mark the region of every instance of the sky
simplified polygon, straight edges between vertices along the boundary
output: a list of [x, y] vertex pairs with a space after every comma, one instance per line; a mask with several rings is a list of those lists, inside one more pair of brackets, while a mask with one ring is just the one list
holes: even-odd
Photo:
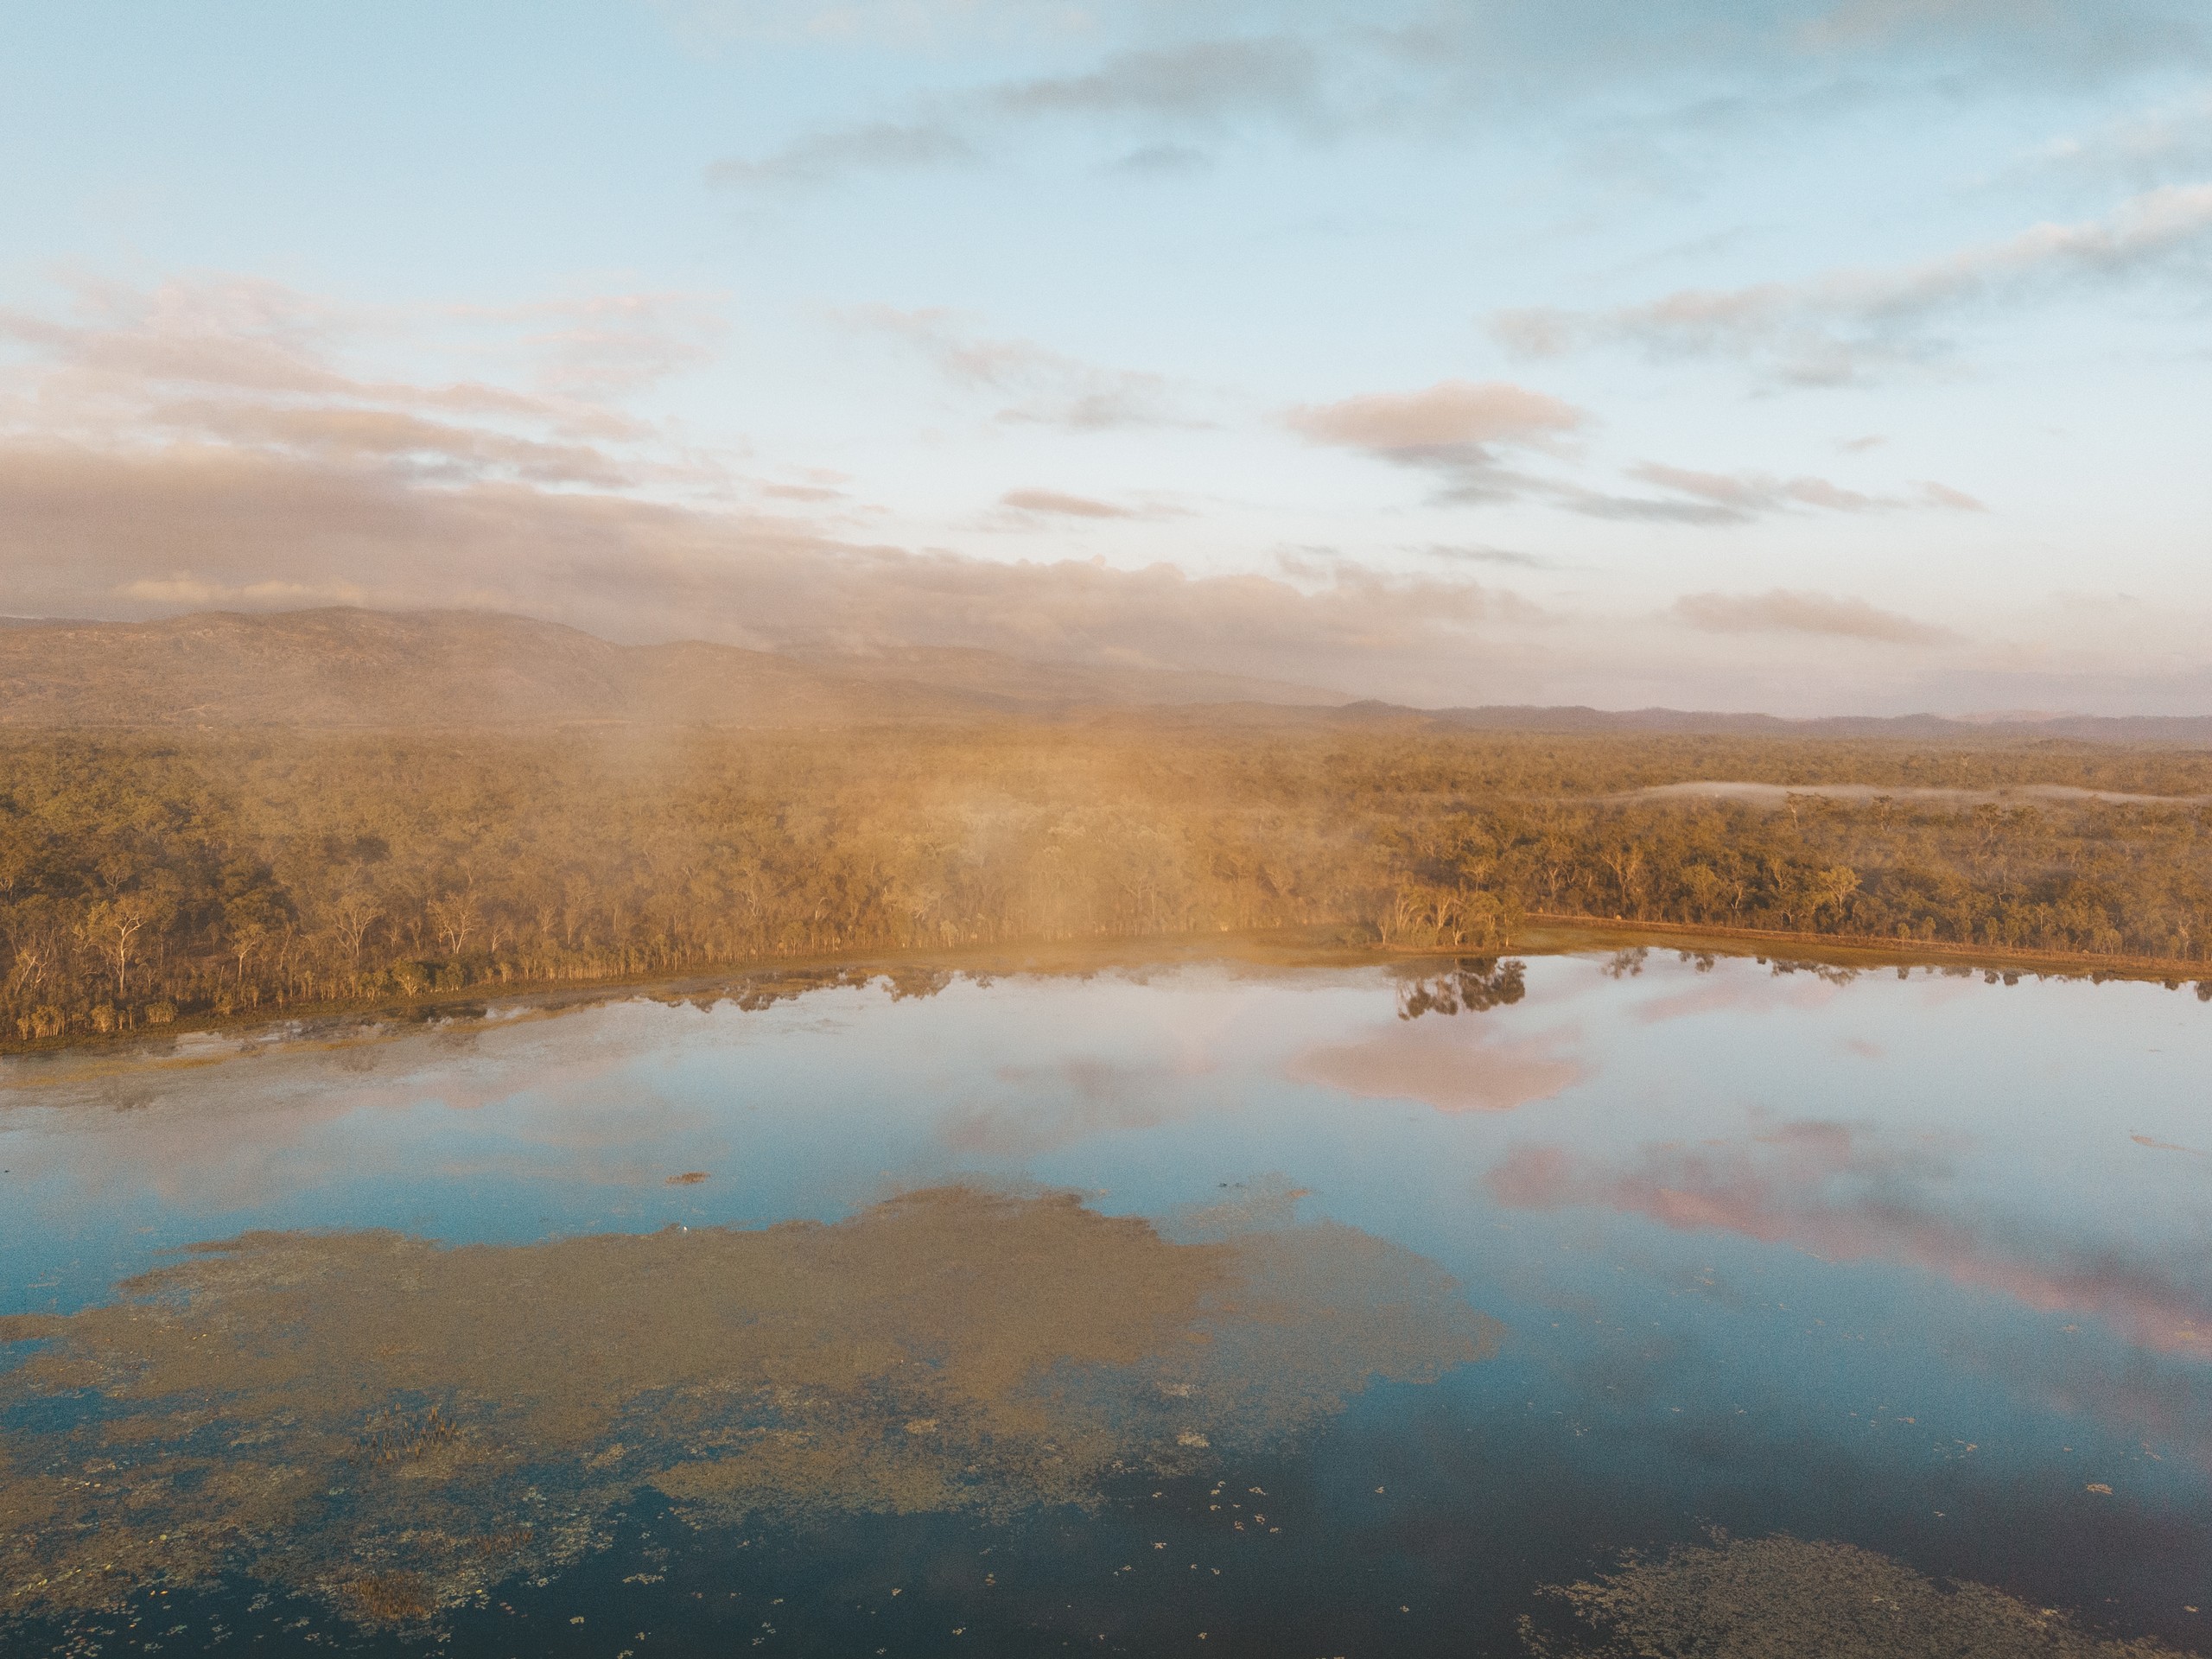
[[1557, 702], [1824, 713], [2212, 713], [2212, 7], [2174, 0], [662, 0], [0, 4], [0, 613], [118, 619], [335, 604], [512, 610], [632, 643], [690, 637], [777, 650], [973, 645], [1042, 659], [1213, 669], [1427, 705]]

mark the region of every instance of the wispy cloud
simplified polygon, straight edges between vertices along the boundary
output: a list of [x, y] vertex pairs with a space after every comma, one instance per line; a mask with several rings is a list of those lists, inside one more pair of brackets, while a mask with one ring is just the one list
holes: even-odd
[[[711, 357], [724, 334], [721, 296], [690, 293], [608, 294], [495, 307], [457, 305], [405, 311], [342, 307], [269, 281], [226, 274], [175, 279], [146, 291], [92, 282], [74, 286], [72, 315], [63, 317], [0, 308], [0, 336], [27, 351], [35, 373], [67, 403], [92, 404], [107, 396], [135, 397], [154, 388], [269, 399], [334, 400], [539, 423], [575, 435], [608, 438], [639, 434], [644, 427], [615, 407], [625, 397]], [[347, 348], [365, 334], [414, 336], [420, 343], [441, 330], [460, 333], [472, 358], [491, 353], [505, 359], [532, 389], [470, 380], [404, 381], [353, 374], [342, 366]]]
[[1510, 383], [1452, 381], [1414, 391], [1366, 394], [1287, 411], [1285, 423], [1309, 440], [1433, 474], [1440, 481], [1439, 501], [1467, 505], [1536, 499], [1582, 516], [1601, 519], [1714, 526], [1739, 525], [1771, 514], [1801, 510], [1853, 513], [1917, 506], [1980, 507], [1971, 497], [1939, 485], [1922, 485], [1913, 497], [1870, 495], [1813, 475], [1779, 479], [1756, 474], [1721, 474], [1646, 461], [1627, 469], [1630, 480], [1662, 492], [1657, 495], [1603, 489], [1557, 473], [1531, 470], [1529, 461], [1573, 462], [1575, 439], [1592, 422], [1588, 412], [1554, 396]]
[[857, 308], [837, 314], [847, 327], [896, 339], [920, 354], [956, 386], [1009, 397], [995, 417], [1006, 423], [1048, 425], [1079, 431], [1195, 423], [1177, 407], [1176, 389], [1166, 377], [1148, 372], [1106, 368], [1025, 340], [978, 334], [957, 312], [936, 308], [909, 309], [880, 305]]
[[816, 187], [856, 174], [939, 168], [977, 163], [1011, 132], [1041, 124], [1077, 123], [1134, 130], [1147, 141], [1122, 161], [1135, 172], [1180, 170], [1204, 158], [1186, 140], [1255, 124], [1316, 136], [1332, 128], [1321, 59], [1313, 45], [1294, 37], [1268, 35], [1179, 41], [1110, 54], [1082, 71], [1010, 79], [929, 99], [925, 107], [899, 117], [879, 117], [804, 135], [755, 157], [724, 158], [707, 168], [709, 183], [741, 188]]
[[1886, 504], [1875, 498], [1815, 476], [1778, 480], [1753, 475], [1715, 474], [1647, 461], [1631, 468], [1631, 475], [1656, 486], [1708, 502], [1746, 517], [1797, 505], [1847, 512], [1867, 512]]
[[1867, 56], [1896, 52], [1962, 53], [1986, 73], [2002, 73], [2011, 79], [2081, 84], [2133, 71], [2202, 60], [2207, 37], [2200, 9], [2164, 0], [1830, 0], [1804, 10], [1777, 5], [1771, 11], [1779, 20], [1796, 10], [1795, 38], [1807, 52]]
[[[23, 613], [142, 614], [219, 604], [264, 607], [336, 602], [517, 609], [633, 639], [702, 635], [760, 645], [972, 645], [1043, 658], [1225, 667], [1294, 679], [1320, 663], [1456, 664], [1503, 604], [1495, 591], [1455, 577], [1393, 577], [1350, 566], [1295, 581], [1262, 575], [1192, 576], [1167, 563], [1130, 571], [1072, 559], [1012, 563], [839, 539], [782, 512], [738, 510], [739, 499], [797, 511], [845, 499], [842, 472], [788, 468], [753, 483], [692, 459], [675, 437], [573, 391], [620, 384], [617, 373], [566, 373], [564, 362], [603, 365], [634, 321], [645, 361], [665, 360], [657, 335], [671, 308], [613, 302], [424, 313], [515, 342], [518, 366], [570, 390], [527, 391], [477, 382], [408, 382], [350, 371], [359, 334], [391, 328], [278, 288], [210, 278], [139, 295], [102, 290], [63, 319], [15, 313], [0, 321], [16, 350], [0, 363], [0, 608]], [[978, 335], [942, 314], [882, 313], [868, 321], [922, 350], [952, 382], [1008, 401], [1001, 418], [1087, 425], [1167, 418], [1162, 378], [1110, 372], [1027, 342]], [[1007, 491], [1000, 507], [1035, 527], [1160, 517], [1166, 509], [1035, 485]]]
[[[668, 448], [656, 426], [625, 412], [625, 397], [710, 355], [721, 329], [715, 300], [696, 295], [617, 294], [495, 308], [460, 306], [376, 312], [345, 308], [265, 281], [207, 275], [139, 291], [107, 284], [80, 284], [66, 316], [0, 310], [0, 339], [18, 347], [15, 363], [0, 365], [0, 393], [15, 385], [30, 392], [12, 418], [0, 400], [0, 427], [41, 444], [181, 443], [312, 459], [323, 465], [382, 469], [429, 482], [512, 480], [548, 486], [626, 487], [702, 476], [699, 461]], [[346, 359], [365, 336], [433, 349], [444, 335], [466, 360], [501, 358], [529, 384], [522, 388], [471, 378], [404, 380], [352, 372]]]
[[1478, 543], [1431, 543], [1411, 550], [1447, 563], [1476, 564], [1535, 569], [1554, 569], [1554, 561], [1528, 553]]
[[1001, 497], [1001, 505], [1025, 513], [1096, 520], [1128, 518], [1141, 516], [1136, 510], [1094, 499], [1046, 489], [1027, 488], [1009, 491]]
[[1446, 380], [1414, 391], [1362, 394], [1327, 404], [1299, 405], [1285, 413], [1285, 423], [1312, 442], [1357, 451], [1396, 465], [1435, 474], [1445, 480], [1444, 499], [1465, 502], [1505, 499], [1543, 487], [1541, 482], [1504, 464], [1502, 450], [1552, 450], [1587, 423], [1587, 412], [1551, 395], [1509, 383]]
[[1152, 124], [1211, 130], [1235, 120], [1257, 118], [1302, 129], [1320, 130], [1329, 124], [1318, 53], [1306, 41], [1283, 36], [1199, 41], [1115, 54], [1085, 73], [1012, 82], [978, 95], [979, 108], [1015, 119], [1054, 117], [1136, 117]]
[[772, 41], [875, 47], [886, 44], [934, 48], [949, 37], [969, 34], [1061, 35], [1096, 33], [1101, 10], [1130, 10], [1110, 0], [1105, 7], [1069, 0], [647, 0], [682, 36], [707, 47], [726, 41]]
[[594, 402], [620, 398], [709, 361], [715, 355], [727, 333], [723, 296], [680, 291], [607, 294], [537, 301], [506, 307], [460, 306], [447, 308], [447, 315], [461, 321], [506, 327], [534, 360], [536, 380], [550, 392]]
[[2152, 110], [2138, 111], [2083, 133], [2056, 139], [2031, 152], [2022, 172], [2077, 175], [2086, 179], [2121, 181], [2141, 188], [2173, 181], [2178, 176], [2201, 178], [2212, 170], [2212, 93], [2200, 91], [2187, 99]]
[[1972, 495], [1937, 482], [1923, 480], [1907, 495], [1867, 493], [1813, 474], [1783, 478], [1757, 473], [1723, 474], [1644, 461], [1628, 469], [1630, 477], [1669, 492], [1675, 502], [1702, 515], [1698, 522], [1745, 523], [1769, 514], [1808, 510], [1852, 514], [1923, 508], [1981, 512], [1988, 509]]
[[525, 612], [620, 639], [711, 638], [769, 649], [969, 645], [1043, 660], [1198, 666], [1310, 683], [1318, 674], [1395, 689], [1459, 672], [1492, 624], [1517, 615], [1494, 591], [1458, 578], [1398, 577], [1348, 566], [1304, 582], [1256, 575], [1194, 576], [1164, 563], [1134, 571], [1076, 559], [1008, 562], [841, 540], [777, 517], [515, 481], [436, 481], [293, 452], [226, 446], [155, 449], [0, 443], [0, 609], [29, 614], [143, 614], [219, 605], [268, 607], [346, 601], [397, 608], [456, 606]]
[[1685, 289], [1646, 303], [1593, 313], [1539, 308], [1503, 311], [1491, 319], [1494, 337], [1522, 356], [1542, 358], [1598, 343], [1622, 341], [1662, 355], [1734, 359], [1750, 363], [1782, 381], [1808, 385], [1842, 385], [1938, 356], [1948, 346], [1935, 327], [1946, 318], [1982, 305], [2131, 281], [2171, 266], [2212, 242], [2212, 183], [2162, 188], [2134, 197], [2102, 218], [2070, 224], [2039, 224], [2009, 238], [1912, 264], [1834, 272], [1801, 283], [1776, 282], [1723, 289]]
[[1718, 633], [1778, 632], [1819, 635], [1898, 645], [1928, 645], [1955, 643], [1955, 633], [1872, 605], [1864, 600], [1811, 592], [1775, 589], [1757, 594], [1696, 594], [1683, 596], [1674, 607], [1674, 615], [1694, 629]]
[[1393, 457], [1450, 454], [1487, 445], [1541, 443], [1582, 427], [1586, 413], [1554, 397], [1508, 383], [1446, 380], [1413, 392], [1363, 394], [1325, 404], [1297, 406], [1285, 418], [1293, 428], [1316, 442], [1358, 448]]
[[1934, 480], [1920, 480], [1916, 486], [1924, 505], [1955, 511], [1980, 513], [1990, 511], [1986, 504], [1969, 493]]
[[611, 488], [640, 482], [638, 469], [591, 444], [550, 442], [477, 426], [429, 420], [406, 410], [341, 405], [290, 407], [206, 399], [162, 404], [149, 410], [149, 423], [173, 432], [351, 463], [398, 465], [427, 478], [471, 479], [496, 474], [548, 485], [582, 484]]
[[727, 158], [710, 164], [705, 173], [709, 184], [734, 187], [807, 187], [823, 185], [854, 173], [912, 170], [972, 164], [982, 156], [976, 142], [957, 125], [944, 120], [873, 121], [848, 128], [808, 135], [758, 158]]

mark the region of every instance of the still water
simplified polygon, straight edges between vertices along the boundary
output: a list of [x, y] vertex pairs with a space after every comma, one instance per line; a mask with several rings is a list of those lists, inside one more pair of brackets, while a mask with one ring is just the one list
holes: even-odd
[[187, 1037], [167, 1052], [8, 1062], [0, 1085], [0, 1634], [7, 1653], [331, 1649], [483, 1655], [1147, 1653], [1190, 1655], [2149, 1653], [2212, 1649], [2212, 1010], [2185, 989], [1888, 969], [1857, 974], [1655, 952], [1392, 968], [1191, 964], [1078, 974], [753, 982], [731, 996], [631, 1000], [254, 1046]]

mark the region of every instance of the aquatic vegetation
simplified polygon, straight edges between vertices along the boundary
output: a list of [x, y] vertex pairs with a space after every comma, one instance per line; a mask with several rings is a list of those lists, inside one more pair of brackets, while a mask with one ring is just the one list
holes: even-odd
[[1438, 1268], [1400, 1248], [1332, 1224], [1171, 1242], [1142, 1219], [1102, 1217], [1067, 1196], [1012, 1197], [955, 1186], [906, 1194], [836, 1224], [790, 1223], [756, 1231], [707, 1228], [450, 1249], [395, 1232], [248, 1234], [125, 1283], [120, 1300], [68, 1316], [0, 1320], [0, 1338], [41, 1344], [0, 1377], [0, 1564], [6, 1613], [43, 1615], [114, 1605], [143, 1586], [203, 1583], [232, 1572], [318, 1593], [365, 1624], [419, 1624], [513, 1574], [544, 1575], [594, 1547], [620, 1506], [652, 1490], [698, 1526], [865, 1511], [1008, 1513], [1029, 1504], [1092, 1503], [1117, 1473], [1196, 1470], [1236, 1448], [1285, 1448], [1377, 1377], [1425, 1381], [1494, 1351], [1497, 1330]]
[[1658, 1559], [1630, 1559], [1616, 1572], [1551, 1592], [1600, 1637], [1596, 1646], [1561, 1645], [1524, 1623], [1529, 1649], [1543, 1659], [1624, 1659], [1663, 1655], [1669, 1659], [2177, 1659], [2177, 1650], [2152, 1640], [2114, 1640], [2088, 1632], [2056, 1610], [2037, 1608], [1991, 1587], [1974, 1583], [1937, 1584], [1890, 1557], [1840, 1542], [1812, 1542], [1778, 1535], [1681, 1548]]

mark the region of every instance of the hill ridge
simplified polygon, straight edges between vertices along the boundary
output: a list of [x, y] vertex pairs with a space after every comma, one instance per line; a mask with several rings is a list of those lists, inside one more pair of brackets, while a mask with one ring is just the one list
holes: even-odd
[[455, 728], [607, 723], [777, 726], [983, 717], [1085, 707], [1141, 707], [1205, 700], [1334, 703], [1335, 693], [1192, 671], [1045, 664], [985, 652], [918, 648], [868, 654], [794, 656], [690, 639], [650, 645], [620, 645], [567, 624], [493, 611], [393, 611], [334, 607], [271, 613], [214, 611], [145, 622], [18, 620], [0, 630], [0, 728], [99, 728], [213, 726], [328, 728]]

